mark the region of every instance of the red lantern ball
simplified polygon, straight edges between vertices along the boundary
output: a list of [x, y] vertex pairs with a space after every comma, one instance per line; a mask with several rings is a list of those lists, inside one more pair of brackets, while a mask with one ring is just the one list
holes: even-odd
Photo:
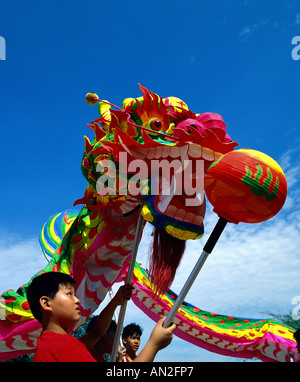
[[255, 150], [247, 149], [240, 149], [226, 154], [221, 157], [215, 162], [209, 168], [205, 178], [205, 191], [208, 199], [214, 208], [214, 212], [223, 217], [230, 222], [235, 223], [243, 222], [250, 223], [255, 223], [265, 221], [276, 215], [280, 210], [284, 204], [287, 193], [287, 184], [285, 176], [281, 168], [275, 160], [263, 153]]

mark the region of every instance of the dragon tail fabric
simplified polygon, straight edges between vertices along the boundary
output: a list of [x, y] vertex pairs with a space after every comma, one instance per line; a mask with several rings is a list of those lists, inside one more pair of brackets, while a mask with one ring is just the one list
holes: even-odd
[[[293, 336], [295, 329], [271, 319], [256, 319], [235, 317], [203, 310], [185, 301], [184, 301], [173, 321], [177, 326], [174, 334], [184, 340], [209, 351], [225, 356], [250, 359], [255, 358], [265, 362], [287, 362], [289, 353], [293, 352], [297, 354], [296, 342]], [[148, 273], [140, 264], [136, 263], [134, 274], [134, 282], [135, 290], [132, 298], [134, 303], [148, 316], [156, 322], [161, 318], [167, 315], [175, 301], [178, 295], [170, 289], [164, 295], [158, 296], [153, 289], [148, 277]]]

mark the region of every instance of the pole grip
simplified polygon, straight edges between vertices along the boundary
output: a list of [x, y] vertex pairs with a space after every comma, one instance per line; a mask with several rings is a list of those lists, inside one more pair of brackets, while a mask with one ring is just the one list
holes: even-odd
[[211, 253], [214, 247], [223, 231], [225, 227], [228, 222], [226, 219], [221, 216], [219, 216], [219, 219], [217, 223], [207, 241], [203, 249], [205, 252]]

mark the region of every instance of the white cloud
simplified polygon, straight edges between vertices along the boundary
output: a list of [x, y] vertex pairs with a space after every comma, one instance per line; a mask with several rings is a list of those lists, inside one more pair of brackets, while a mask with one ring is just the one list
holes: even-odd
[[261, 18], [261, 19], [257, 21], [257, 22], [247, 26], [240, 32], [240, 36], [242, 37], [242, 41], [245, 42], [249, 40], [257, 30], [257, 29], [261, 27], [265, 27], [269, 22], [269, 20], [265, 18]]
[[240, 35], [243, 39], [243, 41], [248, 41], [249, 39], [254, 33], [258, 27], [258, 25], [256, 24], [251, 24], [253, 25], [246, 26], [240, 33]]
[[38, 239], [29, 239], [25, 240], [16, 235], [1, 231], [0, 236], [0, 294], [9, 289], [13, 289], [15, 290], [20, 286], [28, 282], [30, 278], [47, 264], [47, 260], [44, 257], [39, 244]]

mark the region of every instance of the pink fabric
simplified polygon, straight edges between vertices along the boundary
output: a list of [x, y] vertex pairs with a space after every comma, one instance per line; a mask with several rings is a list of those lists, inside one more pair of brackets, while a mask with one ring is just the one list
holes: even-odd
[[[184, 340], [209, 351], [227, 356], [242, 358], [252, 358], [256, 357], [265, 362], [278, 362], [279, 359], [287, 361], [288, 354], [291, 352], [297, 353], [296, 342], [284, 338], [276, 335], [272, 332], [268, 332], [261, 337], [257, 337], [252, 340], [244, 338], [233, 337], [225, 334], [219, 333], [208, 328], [202, 328], [183, 316], [176, 313], [176, 320], [175, 322], [178, 326], [174, 333], [175, 335]], [[159, 298], [148, 288], [139, 283], [135, 280], [134, 285], [137, 291], [132, 295], [132, 299], [136, 306], [152, 319], [156, 322], [169, 312], [170, 308], [164, 301]], [[153, 298], [153, 304], [149, 309], [143, 303], [147, 297]], [[193, 329], [199, 331], [204, 339], [193, 335]], [[160, 312], [154, 312], [151, 308], [157, 310], [157, 304], [162, 308]], [[230, 347], [235, 346], [235, 351]], [[142, 293], [145, 297], [140, 297]], [[224, 346], [226, 340], [228, 344]], [[185, 327], [186, 331], [181, 330]], [[280, 351], [283, 353], [279, 355]]]
[[[0, 351], [0, 359], [1, 361], [14, 358], [25, 354], [29, 354], [35, 352], [36, 346], [36, 341], [40, 334], [41, 330], [41, 324], [37, 320], [34, 319], [19, 323], [13, 323], [9, 321], [5, 320], [0, 320], [0, 340], [5, 344], [5, 348], [9, 351]], [[16, 350], [14, 347], [14, 342], [20, 340], [24, 341], [24, 346], [27, 349]]]

